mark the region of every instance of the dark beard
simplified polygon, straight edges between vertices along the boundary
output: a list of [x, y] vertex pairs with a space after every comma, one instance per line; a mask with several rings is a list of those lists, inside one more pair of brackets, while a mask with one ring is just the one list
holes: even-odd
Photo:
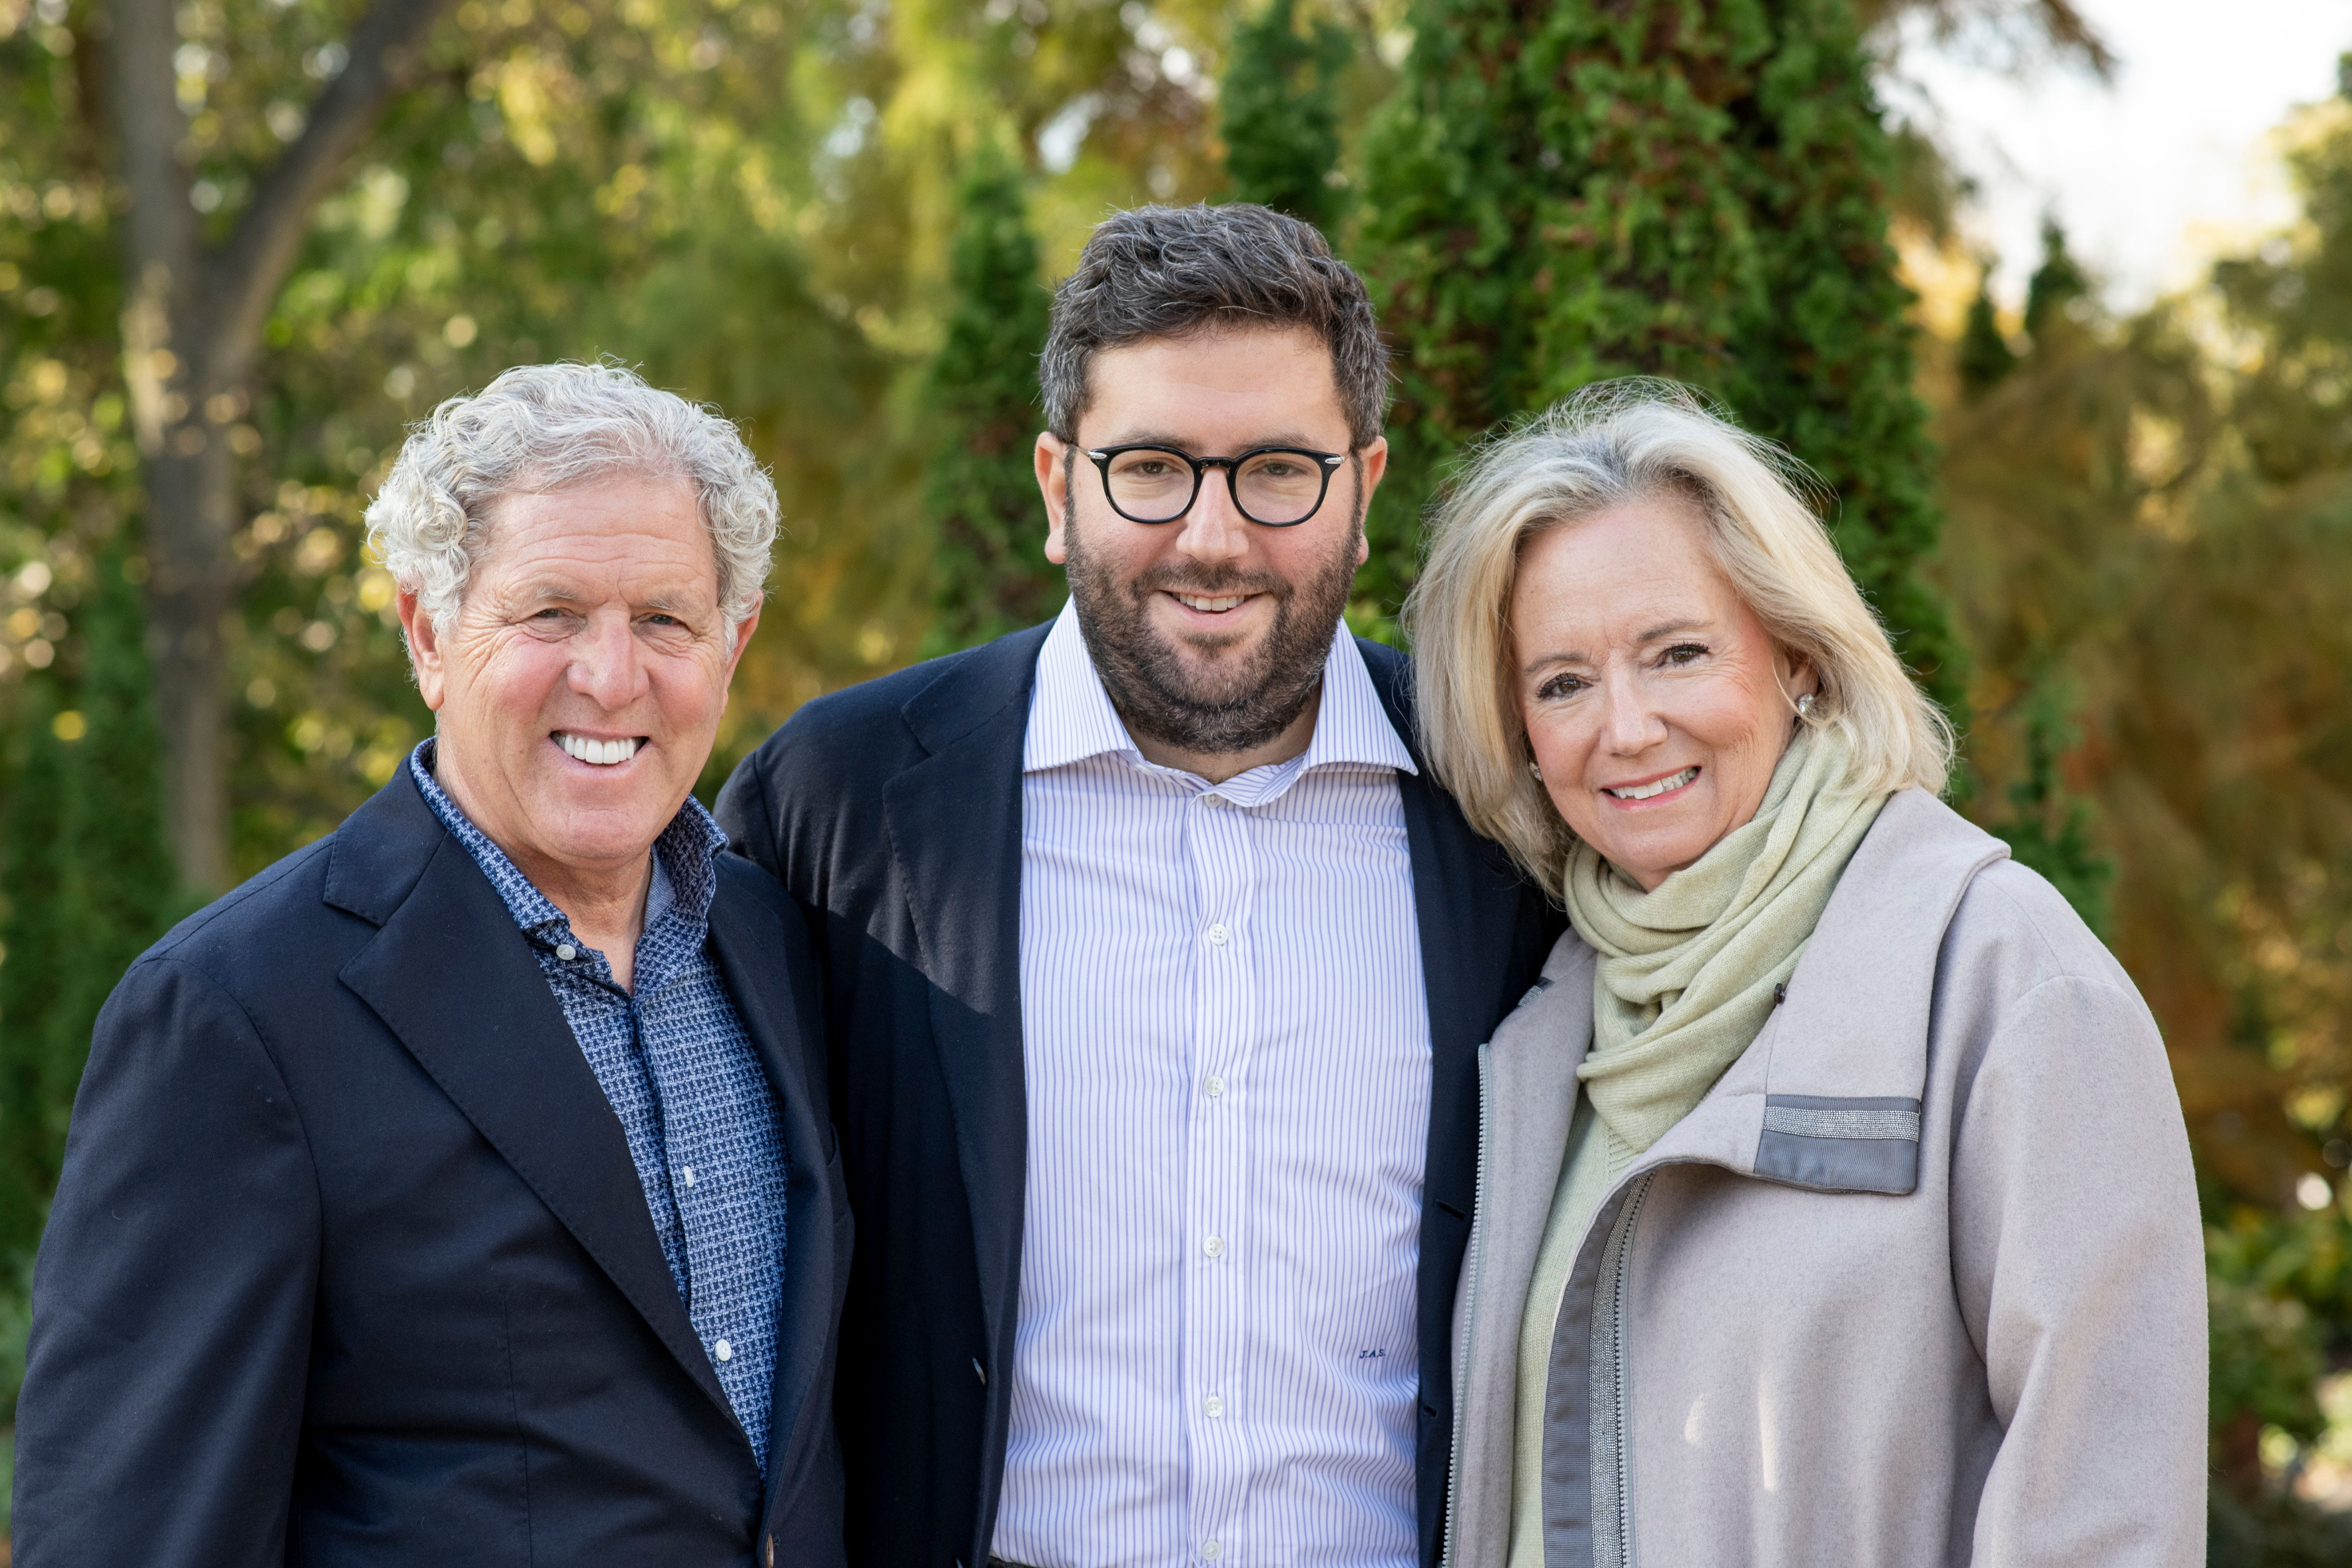
[[[1282, 734], [1316, 695], [1336, 630], [1353, 585], [1362, 508], [1332, 557], [1304, 582], [1190, 563], [1164, 563], [1123, 585], [1085, 547], [1072, 505], [1065, 514], [1068, 580], [1087, 647], [1113, 705], [1132, 733], [1194, 754], [1229, 754], [1255, 750]], [[1160, 591], [1209, 596], [1265, 594], [1276, 603], [1274, 624], [1257, 648], [1243, 659], [1197, 674], [1188, 669], [1179, 650], [1153, 631], [1146, 615], [1150, 597]]]

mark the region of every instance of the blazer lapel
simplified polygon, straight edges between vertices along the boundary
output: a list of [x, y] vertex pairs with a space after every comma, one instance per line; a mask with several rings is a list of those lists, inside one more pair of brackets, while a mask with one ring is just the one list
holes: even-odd
[[426, 1072], [595, 1260], [731, 1424], [734, 1415], [669, 1274], [621, 1127], [525, 941], [483, 872], [431, 813], [404, 765], [393, 783], [338, 833], [328, 876], [327, 900], [381, 925], [380, 932], [340, 972], [342, 982], [370, 1005]]
[[1427, 1455], [1448, 1452], [1454, 1369], [1450, 1347], [1454, 1299], [1475, 1200], [1477, 1145], [1477, 1050], [1517, 998], [1507, 994], [1515, 965], [1531, 974], [1542, 949], [1527, 950], [1541, 930], [1521, 931], [1528, 890], [1501, 849], [1472, 832], [1454, 803], [1429, 779], [1412, 714], [1409, 663], [1393, 650], [1360, 641], [1385, 710], [1422, 772], [1398, 776], [1411, 858], [1432, 1050], [1432, 1089], [1416, 1289], [1422, 1379], [1420, 1556], [1424, 1564], [1436, 1561], [1443, 1519], [1444, 1464], [1427, 1464]]
[[821, 1119], [826, 1117], [805, 1079], [801, 1041], [823, 1039], [822, 1023], [814, 1011], [814, 987], [805, 997], [794, 991], [787, 964], [781, 961], [786, 938], [772, 912], [727, 885], [730, 874], [766, 876], [745, 863], [741, 873], [721, 862], [720, 884], [709, 912], [709, 933], [718, 966], [778, 1099], [780, 1135], [792, 1167], [787, 1194], [786, 1252], [776, 1324], [776, 1362], [772, 1385], [769, 1473], [771, 1480], [791, 1473], [788, 1447], [799, 1436], [803, 1415], [831, 1342], [835, 1275], [845, 1260], [834, 1256], [832, 1202], [825, 1177], [830, 1154]]
[[1517, 929], [1527, 889], [1502, 849], [1472, 832], [1455, 804], [1429, 779], [1412, 711], [1409, 663], [1393, 650], [1360, 641], [1385, 710], [1422, 772], [1398, 776], [1411, 855], [1436, 1093], [1432, 1109], [1432, 1163], [1426, 1178], [1431, 1198], [1465, 1214], [1473, 1198], [1475, 1150], [1439, 1149], [1440, 1129], [1451, 1126], [1449, 1112], [1475, 1110], [1477, 1048], [1518, 997], [1503, 994], [1511, 971], [1527, 942]]
[[1051, 623], [975, 651], [908, 704], [903, 716], [929, 755], [889, 782], [883, 792], [889, 846], [902, 877], [930, 992], [931, 1022], [956, 1131], [958, 1164], [970, 1203], [988, 1343], [1001, 1363], [1010, 1352], [1009, 1327], [1018, 1276], [1025, 1173], [1026, 1116], [1019, 967], [1023, 752], [1036, 658]]

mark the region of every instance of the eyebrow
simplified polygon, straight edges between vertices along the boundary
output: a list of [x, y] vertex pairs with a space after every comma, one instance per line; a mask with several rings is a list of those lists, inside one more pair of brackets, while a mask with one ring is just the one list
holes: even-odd
[[1706, 629], [1708, 625], [1705, 620], [1685, 618], [1659, 624], [1642, 632], [1637, 640], [1645, 644], [1685, 631]]
[[[1124, 435], [1117, 439], [1088, 446], [1087, 450], [1102, 450], [1111, 447], [1132, 446], [1162, 447], [1197, 456], [1201, 456], [1182, 440], [1163, 432], [1147, 430]], [[1272, 447], [1322, 451], [1310, 438], [1294, 430], [1264, 436], [1236, 448], [1235, 453]]]
[[[1659, 624], [1643, 631], [1635, 640], [1645, 645], [1685, 631], [1708, 629], [1709, 623], [1702, 619], [1680, 619]], [[1521, 674], [1529, 676], [1549, 664], [1577, 664], [1591, 662], [1582, 650], [1545, 653], [1522, 666]]]
[[[517, 593], [513, 601], [519, 606], [542, 607], [552, 603], [577, 601], [588, 596], [579, 584], [557, 578], [543, 578], [530, 584]], [[632, 603], [635, 610], [679, 615], [691, 614], [697, 606], [697, 601], [670, 592], [660, 592]]]

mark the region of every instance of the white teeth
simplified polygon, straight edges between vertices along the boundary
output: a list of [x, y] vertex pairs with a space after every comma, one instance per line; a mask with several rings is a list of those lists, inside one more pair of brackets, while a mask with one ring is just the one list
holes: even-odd
[[1690, 767], [1648, 784], [1620, 789], [1612, 788], [1606, 791], [1615, 798], [1635, 801], [1648, 799], [1686, 784], [1696, 776], [1697, 768]]
[[566, 753], [580, 761], [597, 765], [610, 765], [629, 760], [642, 743], [638, 738], [603, 741], [579, 736], [564, 731], [556, 731], [554, 738]]
[[1244, 602], [1244, 596], [1210, 597], [1179, 595], [1180, 601], [1188, 606], [1199, 611], [1213, 612], [1223, 612], [1237, 607]]

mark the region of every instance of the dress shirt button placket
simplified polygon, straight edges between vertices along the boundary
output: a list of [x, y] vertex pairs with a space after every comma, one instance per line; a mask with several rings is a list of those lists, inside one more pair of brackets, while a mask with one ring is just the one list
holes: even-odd
[[1212, 1538], [1241, 1512], [1248, 1496], [1247, 1442], [1241, 1414], [1249, 1328], [1246, 1271], [1248, 1125], [1237, 1089], [1260, 1027], [1258, 984], [1248, 937], [1256, 862], [1248, 811], [1202, 795], [1187, 824], [1186, 841], [1199, 898], [1194, 959], [1196, 1007], [1187, 1136], [1188, 1287], [1179, 1366], [1184, 1378], [1191, 1452], [1188, 1512], [1195, 1529]]

